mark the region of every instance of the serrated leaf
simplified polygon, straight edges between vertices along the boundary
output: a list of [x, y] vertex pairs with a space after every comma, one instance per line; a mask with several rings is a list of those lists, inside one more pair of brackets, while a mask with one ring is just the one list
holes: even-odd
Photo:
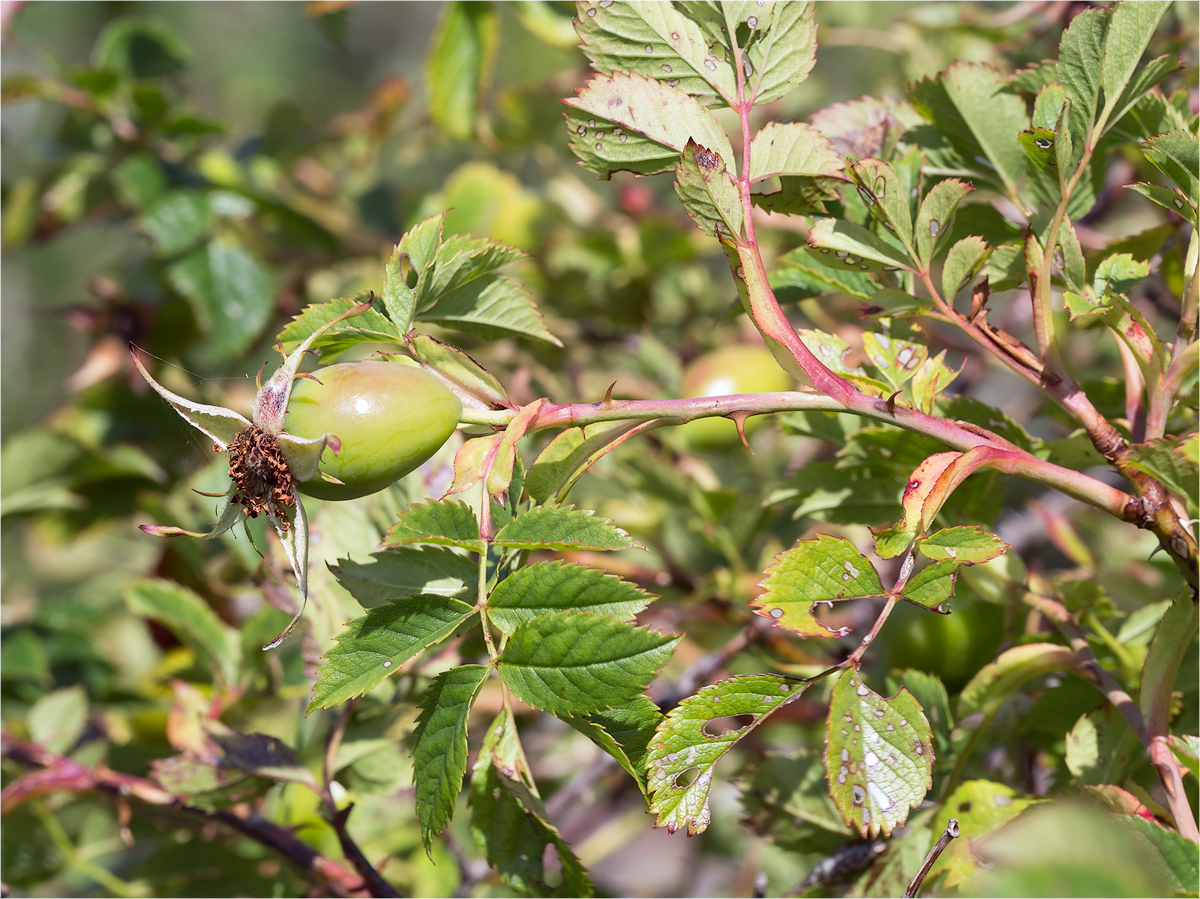
[[[521, 894], [573, 897], [591, 897], [594, 890], [582, 865], [559, 835], [548, 817], [528, 771], [514, 725], [507, 712], [501, 712], [488, 730], [472, 773], [470, 787], [472, 813], [471, 828], [478, 846], [506, 884]], [[557, 855], [563, 879], [556, 888], [548, 884], [544, 861], [546, 850], [551, 845]]]
[[[1129, 98], [1125, 91], [1137, 78], [1139, 63], [1166, 10], [1170, 5], [1169, 0], [1154, 0], [1131, 4], [1116, 4], [1106, 36], [1100, 80], [1105, 102], [1104, 110], [1110, 127], [1116, 123], [1124, 111], [1123, 106], [1136, 97]], [[1138, 95], [1146, 93], [1152, 85], [1139, 83]]]
[[567, 716], [564, 720], [599, 746], [619, 763], [623, 769], [633, 777], [643, 795], [647, 797], [647, 778], [645, 762], [649, 744], [664, 717], [652, 700], [644, 696], [638, 696], [629, 702], [608, 710], [601, 711], [585, 718]]
[[925, 505], [942, 474], [961, 454], [951, 452], [933, 454], [921, 462], [906, 482], [901, 500], [903, 516], [891, 527], [874, 531], [876, 542], [875, 552], [883, 559], [894, 558], [906, 550], [911, 540], [921, 532], [925, 518]]
[[676, 170], [676, 191], [684, 208], [703, 233], [726, 242], [739, 242], [743, 241], [745, 215], [739, 190], [729, 174], [724, 160], [716, 153], [689, 139]]
[[729, 106], [736, 94], [736, 76], [728, 59], [714, 55], [698, 24], [680, 13], [670, 4], [658, 2], [638, 2], [604, 3], [597, 0], [582, 0], [577, 5], [577, 29], [584, 51], [594, 68], [603, 74], [631, 71], [666, 82], [692, 95], [717, 95]]
[[1200, 880], [1200, 863], [1197, 858], [1196, 844], [1177, 831], [1167, 829], [1156, 821], [1137, 816], [1122, 816], [1115, 819], [1128, 832], [1133, 841], [1145, 850], [1147, 856], [1155, 861], [1154, 868], [1166, 875], [1177, 895], [1184, 895], [1194, 892], [1197, 884]]
[[1077, 783], [1096, 785], [1121, 782], [1128, 771], [1128, 765], [1135, 752], [1142, 748], [1123, 717], [1099, 710], [1081, 716], [1066, 736], [1064, 743], [1064, 761]]
[[384, 284], [381, 298], [392, 322], [398, 331], [405, 333], [410, 329], [417, 309], [417, 289], [436, 256], [437, 250], [440, 245], [445, 213], [423, 219], [403, 235], [400, 242], [394, 249], [385, 267]]
[[488, 598], [488, 616], [502, 632], [509, 635], [525, 621], [553, 611], [585, 611], [612, 616], [623, 621], [633, 621], [636, 614], [657, 598], [628, 582], [599, 570], [565, 562], [543, 562], [522, 568], [500, 582]]
[[1188, 203], [1194, 208], [1200, 203], [1200, 177], [1197, 173], [1200, 168], [1200, 139], [1197, 135], [1181, 131], [1175, 131], [1149, 138], [1142, 146], [1143, 152], [1150, 161], [1174, 182], [1184, 195]]
[[913, 235], [911, 213], [908, 194], [895, 171], [891, 166], [876, 159], [867, 158], [851, 164], [848, 171], [857, 186], [858, 193], [871, 215], [896, 236], [911, 254]]
[[922, 201], [915, 226], [915, 234], [918, 257], [923, 268], [927, 268], [937, 252], [944, 238], [948, 235], [957, 210], [965, 197], [974, 189], [972, 185], [955, 178], [948, 178], [935, 185]]
[[940, 857], [930, 874], [945, 872], [945, 887], [959, 888], [978, 877], [984, 870], [972, 848], [972, 844], [998, 829], [1039, 800], [1022, 796], [1006, 785], [983, 780], [973, 780], [962, 783], [946, 800], [945, 808], [952, 809], [959, 822], [960, 833], [968, 835], [968, 839], [953, 840]]
[[961, 526], [941, 529], [917, 542], [917, 549], [921, 554], [932, 560], [953, 560], [961, 563], [972, 564], [987, 562], [998, 557], [1011, 548], [1006, 542], [976, 526]]
[[924, 345], [874, 332], [864, 332], [863, 337], [863, 348], [869, 359], [893, 388], [899, 388], [927, 361], [928, 350]]
[[441, 296], [430, 311], [421, 314], [421, 319], [457, 329], [487, 340], [493, 340], [511, 336], [522, 336], [542, 340], [557, 346], [562, 346], [561, 342], [546, 329], [540, 313], [525, 289], [515, 280], [505, 276], [496, 276], [484, 285], [469, 284]]
[[939, 676], [917, 669], [906, 669], [890, 673], [888, 680], [889, 688], [895, 693], [901, 686], [908, 690], [921, 707], [934, 735], [936, 751], [942, 756], [949, 756], [951, 751], [950, 734], [955, 722], [951, 710], [947, 691]]
[[[339, 353], [358, 343], [373, 341], [401, 342], [404, 336], [387, 317], [373, 310], [369, 310], [348, 321], [344, 325], [327, 330], [312, 342], [312, 348], [325, 348], [331, 353]], [[364, 301], [366, 297], [354, 298], [339, 298], [326, 303], [309, 305], [277, 334], [285, 353], [289, 353], [310, 336]]]
[[919, 112], [945, 136], [959, 156], [981, 176], [993, 181], [1010, 195], [1015, 195], [1017, 182], [1023, 165], [1023, 151], [1014, 137], [1028, 125], [1024, 103], [1010, 88], [1001, 74], [990, 66], [956, 61], [934, 79], [924, 79], [911, 87], [910, 97]]
[[228, 359], [246, 350], [266, 325], [274, 308], [275, 291], [272, 273], [240, 246], [213, 239], [206, 246], [191, 253], [169, 266], [165, 275], [173, 288], [188, 301], [202, 328], [208, 336], [210, 355], [216, 360]]
[[950, 614], [947, 602], [954, 594], [957, 571], [960, 563], [955, 560], [947, 559], [929, 564], [912, 576], [904, 586], [899, 597], [905, 600], [939, 614]]
[[733, 153], [727, 136], [710, 111], [685, 92], [640, 75], [616, 72], [612, 76], [598, 75], [580, 89], [577, 96], [562, 101], [572, 109], [565, 116], [571, 140], [570, 147], [588, 169], [604, 177], [623, 170], [644, 174], [655, 174], [673, 170], [689, 139], [716, 152], [723, 159], [733, 159]]
[[846, 823], [858, 831], [862, 837], [889, 836], [895, 828], [903, 825], [911, 809], [918, 807], [933, 784], [931, 774], [934, 757], [931, 730], [919, 704], [905, 688], [887, 700], [866, 687], [860, 672], [851, 668], [840, 677], [833, 687], [826, 736], [825, 763], [830, 792]]
[[[715, 766], [727, 752], [781, 706], [802, 695], [807, 685], [772, 675], [754, 675], [729, 679], [705, 687], [676, 706], [658, 728], [647, 752], [648, 790], [651, 795], [650, 811], [657, 815], [655, 827], [665, 827], [672, 833], [684, 826], [690, 836], [705, 831], [711, 819], [708, 801]], [[710, 729], [710, 722], [725, 718], [746, 718], [752, 719], [738, 727], [720, 732]]]
[[530, 468], [526, 480], [526, 491], [535, 502], [544, 503], [552, 500], [561, 501], [581, 475], [601, 457], [635, 435], [651, 426], [654, 422], [624, 421], [597, 422], [586, 427], [567, 429], [556, 436], [538, 456]]
[[783, 96], [806, 79], [815, 63], [816, 40], [815, 3], [805, 2], [765, 2], [760, 8], [757, 4], [746, 7], [749, 11], [741, 21], [748, 23], [750, 15], [755, 17], [750, 43], [743, 59], [743, 73], [747, 83], [746, 97], [748, 102], [760, 106]]
[[1168, 740], [1172, 750], [1178, 760], [1184, 764], [1189, 772], [1195, 777], [1200, 777], [1200, 739], [1193, 735], [1171, 735]]
[[1132, 184], [1126, 185], [1127, 188], [1141, 194], [1161, 206], [1178, 214], [1194, 227], [1197, 223], [1197, 209], [1189, 203], [1179, 189], [1171, 189], [1158, 185], [1140, 182]]
[[861, 313], [865, 316], [887, 318], [902, 318], [920, 315], [932, 308], [933, 302], [927, 298], [920, 298], [896, 289], [888, 288], [872, 293]]
[[183, 642], [214, 662], [227, 683], [235, 682], [241, 662], [240, 642], [235, 631], [219, 619], [215, 612], [200, 596], [180, 585], [163, 580], [138, 581], [129, 586], [124, 593], [126, 606], [132, 614], [150, 618], [163, 624]]
[[845, 266], [846, 270], [876, 273], [901, 270], [911, 271], [908, 259], [903, 252], [885, 243], [868, 230], [850, 221], [828, 218], [817, 221], [809, 232], [808, 241], [809, 251], [823, 264], [833, 266]]
[[363, 563], [353, 559], [342, 559], [330, 567], [339, 582], [365, 607], [371, 607], [398, 597], [429, 594], [453, 597], [470, 595], [473, 591], [478, 574], [477, 566], [473, 560], [448, 548], [431, 547], [398, 546], [372, 554], [370, 562]]
[[791, 549], [780, 554], [766, 570], [761, 586], [764, 591], [751, 603], [754, 611], [779, 626], [801, 635], [826, 637], [845, 636], [847, 629], [831, 630], [816, 620], [812, 612], [817, 603], [831, 603], [847, 599], [883, 596], [886, 592], [873, 566], [847, 539], [825, 535], [820, 535], [812, 540], [801, 540]]
[[1057, 139], [1056, 133], [1052, 128], [1037, 126], [1023, 131], [1018, 136], [1018, 140], [1025, 152], [1027, 160], [1038, 170], [1052, 174], [1054, 183], [1058, 184], [1056, 147]]
[[[1074, 17], [1061, 37], [1057, 70], [1057, 78], [1070, 102], [1069, 120], [1073, 145], [1080, 148], [1084, 146], [1096, 116], [1100, 90], [1104, 56], [1104, 46], [1111, 15], [1109, 10], [1091, 9]], [[1072, 168], [1076, 160], [1071, 159]]]
[[869, 274], [825, 263], [825, 256], [817, 257], [806, 246], [792, 250], [783, 256], [769, 274], [770, 286], [781, 295], [780, 300], [789, 299], [793, 290], [801, 298], [839, 292], [867, 301], [877, 293], [880, 283]]
[[387, 547], [410, 543], [419, 543], [458, 547], [478, 552], [484, 552], [485, 544], [479, 535], [479, 524], [473, 510], [464, 503], [455, 501], [438, 501], [425, 504], [414, 504], [399, 515], [399, 520], [388, 531], [381, 545]]
[[474, 607], [458, 600], [432, 594], [399, 598], [370, 610], [362, 617], [352, 620], [337, 638], [337, 644], [325, 654], [307, 711], [331, 707], [368, 692], [390, 675], [399, 671], [403, 663], [446, 638], [475, 613]]
[[608, 551], [642, 547], [625, 532], [607, 519], [596, 516], [592, 510], [576, 508], [572, 506], [538, 506], [525, 511], [501, 528], [492, 541], [496, 545], [522, 549], [583, 550]]
[[976, 236], [969, 236], [954, 244], [949, 251], [943, 266], [942, 279], [943, 297], [948, 303], [952, 303], [955, 296], [970, 283], [975, 273], [991, 252], [991, 249], [985, 241]]
[[431, 852], [433, 837], [440, 833], [451, 819], [467, 768], [468, 757], [467, 734], [467, 717], [488, 672], [488, 667], [477, 665], [464, 665], [443, 672], [435, 678], [421, 699], [421, 711], [413, 737], [413, 777], [416, 788], [416, 807], [426, 853]]
[[936, 398], [948, 387], [952, 384], [962, 370], [962, 366], [957, 370], [950, 369], [945, 363], [946, 350], [942, 350], [936, 357], [926, 359], [912, 377], [910, 387], [914, 403], [924, 414], [932, 414]]
[[752, 184], [771, 177], [816, 179], [825, 189], [833, 191], [844, 180], [842, 159], [828, 138], [808, 124], [768, 122], [752, 139], [749, 178]]
[[500, 675], [513, 694], [529, 705], [558, 716], [585, 716], [626, 703], [642, 692], [666, 662], [679, 638], [643, 629], [612, 617], [581, 612], [549, 613], [529, 620], [515, 628], [497, 662]]
[[467, 353], [429, 336], [413, 334], [409, 339], [409, 345], [424, 367], [452, 385], [452, 389], [466, 402], [464, 395], [478, 401], [481, 406], [489, 408], [505, 407], [510, 403], [502, 384]]

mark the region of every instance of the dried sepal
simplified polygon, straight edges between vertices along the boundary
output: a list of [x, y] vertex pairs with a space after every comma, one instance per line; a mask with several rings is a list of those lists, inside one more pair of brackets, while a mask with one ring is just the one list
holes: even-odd
[[222, 407], [193, 402], [166, 389], [151, 376], [141, 362], [136, 349], [131, 344], [130, 351], [132, 362], [147, 383], [175, 409], [182, 417], [212, 440], [219, 450], [225, 450], [238, 434], [251, 425], [251, 422], [232, 410]]

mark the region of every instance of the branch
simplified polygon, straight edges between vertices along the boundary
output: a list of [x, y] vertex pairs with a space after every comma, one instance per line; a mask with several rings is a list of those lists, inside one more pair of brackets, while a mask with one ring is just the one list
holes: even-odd
[[180, 814], [200, 825], [216, 822], [252, 839], [282, 856], [304, 877], [336, 897], [364, 897], [372, 895], [358, 874], [319, 853], [288, 830], [261, 818], [253, 811], [240, 807], [219, 811], [211, 811], [187, 805], [185, 797], [170, 793], [147, 779], [111, 771], [101, 766], [92, 768], [50, 752], [40, 745], [15, 738], [6, 733], [0, 735], [0, 751], [2, 757], [36, 769], [10, 782], [0, 794], [0, 813], [5, 814], [28, 799], [54, 792], [80, 793], [101, 791], [121, 800], [133, 799], [153, 808]]

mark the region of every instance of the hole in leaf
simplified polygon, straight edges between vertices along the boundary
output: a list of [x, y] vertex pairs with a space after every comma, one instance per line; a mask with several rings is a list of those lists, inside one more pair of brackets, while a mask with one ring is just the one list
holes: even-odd
[[970, 812], [973, 805], [973, 801], [968, 800], [959, 804], [958, 809], [957, 808], [958, 813], [964, 815]]
[[701, 771], [700, 766], [693, 766], [676, 775], [673, 780], [673, 786], [682, 789], [686, 789], [696, 782], [700, 775]]
[[543, 878], [545, 885], [553, 889], [561, 885], [563, 881], [563, 864], [557, 846], [553, 843], [548, 843], [544, 848], [542, 856]]
[[754, 716], [750, 714], [741, 714], [711, 719], [704, 724], [702, 728], [706, 735], [713, 737], [746, 728], [754, 723]]
[[400, 272], [404, 280], [406, 287], [410, 290], [415, 290], [418, 282], [418, 274], [412, 263], [411, 259], [407, 253], [402, 253], [398, 260]]
[[864, 804], [866, 797], [866, 792], [861, 785], [856, 784], [852, 788], [852, 801], [855, 806], [860, 806]]

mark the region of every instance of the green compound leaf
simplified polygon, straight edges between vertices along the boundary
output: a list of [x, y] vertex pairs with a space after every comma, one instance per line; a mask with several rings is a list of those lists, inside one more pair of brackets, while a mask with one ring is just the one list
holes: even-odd
[[849, 166], [849, 172], [857, 187], [859, 195], [873, 217], [899, 238], [911, 254], [913, 234], [908, 194], [898, 176], [891, 166], [876, 159], [862, 159]]
[[716, 153], [689, 139], [676, 170], [676, 191], [685, 209], [701, 231], [724, 242], [743, 242], [745, 217], [739, 190], [729, 174], [724, 160]]
[[515, 628], [496, 664], [504, 682], [523, 703], [558, 716], [587, 716], [633, 700], [647, 686], [668, 659], [679, 637], [649, 631], [609, 616], [578, 612], [554, 612], [530, 619]]
[[726, 19], [734, 18], [728, 27], [740, 28], [743, 23], [751, 30], [750, 43], [743, 57], [743, 72], [747, 86], [747, 100], [755, 105], [763, 105], [781, 97], [806, 79], [815, 64], [816, 41], [815, 4], [807, 0], [803, 2], [772, 2], [768, 1], [759, 6], [757, 2], [726, 6]]
[[799, 541], [795, 547], [777, 556], [775, 561], [766, 569], [764, 580], [760, 584], [764, 591], [752, 602], [756, 613], [771, 620], [778, 626], [804, 636], [837, 637], [846, 635], [847, 629], [831, 630], [816, 620], [812, 612], [817, 602], [831, 605], [834, 601], [887, 595], [871, 562], [847, 539], [820, 534], [816, 539]]
[[835, 267], [844, 266], [846, 270], [876, 273], [901, 270], [912, 270], [904, 252], [886, 243], [865, 228], [850, 221], [827, 218], [817, 221], [808, 234], [808, 249], [822, 264]]
[[1014, 137], [1028, 125], [1024, 101], [1012, 91], [1001, 74], [990, 66], [972, 63], [956, 62], [934, 79], [924, 79], [910, 88], [910, 97], [919, 112], [945, 136], [964, 163], [973, 169], [972, 179], [990, 181], [1011, 196], [1016, 195], [1016, 187], [1024, 162], [1024, 152]]
[[938, 251], [943, 240], [950, 232], [955, 214], [963, 199], [974, 189], [972, 185], [951, 177], [940, 182], [931, 189], [922, 202], [918, 215], [915, 230], [918, 258], [923, 269], [927, 268]]
[[934, 562], [917, 572], [904, 586], [900, 594], [900, 598], [939, 614], [950, 614], [947, 602], [954, 594], [957, 571], [961, 563], [948, 559], [942, 561]]
[[569, 717], [564, 720], [599, 746], [612, 757], [635, 779], [642, 794], [648, 798], [646, 764], [648, 748], [657, 727], [664, 721], [664, 716], [652, 700], [644, 696], [637, 696], [631, 701], [612, 709], [599, 712], [585, 718]]
[[225, 624], [201, 597], [185, 587], [166, 581], [146, 580], [134, 583], [127, 588], [124, 595], [126, 605], [132, 614], [152, 619], [164, 625], [182, 641], [216, 664], [226, 682], [234, 682], [242, 660], [238, 635], [234, 629]]
[[826, 737], [825, 763], [830, 792], [845, 821], [863, 837], [888, 836], [906, 821], [910, 810], [920, 805], [932, 784], [931, 772], [934, 759], [932, 732], [919, 704], [904, 688], [892, 698], [885, 699], [866, 686], [859, 671], [847, 670], [833, 687]]
[[504, 634], [510, 635], [524, 622], [553, 611], [585, 611], [612, 616], [628, 622], [657, 597], [617, 577], [592, 568], [564, 562], [547, 562], [534, 564], [520, 569], [499, 583], [488, 599], [488, 616]]
[[648, 175], [674, 170], [689, 138], [727, 160], [734, 158], [729, 139], [710, 111], [685, 92], [641, 75], [617, 72], [611, 76], [599, 75], [591, 79], [575, 96], [562, 101], [571, 108], [565, 117], [571, 140], [570, 147], [586, 168], [606, 178], [614, 171], [629, 171]]
[[337, 638], [337, 644], [326, 654], [315, 685], [308, 712], [333, 706], [364, 694], [400, 669], [403, 663], [446, 638], [476, 612], [472, 605], [443, 596], [421, 595], [402, 598], [370, 610], [365, 616], [353, 620]]
[[943, 266], [942, 279], [943, 297], [950, 304], [956, 295], [971, 282], [975, 273], [991, 252], [990, 246], [981, 238], [976, 236], [969, 236], [957, 242], [950, 248]]
[[495, 276], [487, 279], [470, 283], [442, 295], [431, 310], [421, 314], [421, 320], [437, 323], [488, 340], [495, 340], [513, 336], [533, 338], [561, 347], [562, 343], [547, 330], [540, 313], [526, 290], [515, 280], [506, 276]]
[[467, 717], [488, 671], [486, 666], [466, 665], [443, 672], [436, 677], [421, 700], [421, 712], [414, 734], [413, 773], [416, 790], [416, 806], [426, 852], [430, 853], [433, 838], [440, 833], [451, 818], [466, 773], [468, 757], [467, 734]]
[[[488, 730], [472, 773], [470, 787], [471, 809], [471, 827], [476, 843], [491, 865], [495, 866], [502, 881], [520, 894], [542, 896], [591, 897], [595, 893], [585, 870], [551, 823], [528, 770], [514, 724], [506, 712], [501, 712]], [[544, 860], [549, 846], [557, 854], [562, 880], [557, 886], [549, 886]]]
[[676, 10], [671, 4], [644, 0], [610, 3], [599, 0], [583, 0], [577, 4], [577, 29], [584, 50], [594, 69], [603, 74], [631, 71], [666, 83], [691, 95], [716, 95], [729, 106], [736, 93], [736, 74], [726, 54], [715, 56], [699, 25]]
[[569, 506], [539, 506], [522, 513], [503, 526], [492, 541], [496, 545], [521, 549], [548, 549], [560, 551], [577, 550], [610, 551], [643, 547], [609, 520], [594, 515], [593, 511]]
[[397, 523], [390, 528], [381, 545], [386, 548], [404, 544], [417, 543], [459, 547], [476, 552], [484, 552], [485, 542], [479, 536], [479, 524], [473, 510], [464, 503], [456, 501], [438, 501], [425, 504], [414, 504], [400, 514]]
[[363, 563], [353, 559], [342, 559], [329, 567], [339, 582], [365, 607], [373, 607], [397, 597], [431, 594], [453, 597], [473, 594], [478, 574], [477, 566], [472, 559], [449, 548], [406, 546], [402, 545], [372, 554], [370, 562]]
[[[389, 318], [373, 310], [369, 310], [338, 326], [326, 330], [312, 342], [311, 347], [324, 349], [331, 353], [339, 353], [358, 343], [373, 341], [400, 342], [404, 335]], [[335, 299], [327, 303], [309, 305], [276, 335], [288, 354], [308, 338], [364, 301], [368, 297]]]
[[1142, 149], [1148, 160], [1175, 183], [1194, 210], [1200, 202], [1200, 177], [1197, 173], [1200, 168], [1200, 139], [1197, 135], [1182, 131], [1174, 131], [1151, 138], [1142, 145]]
[[1011, 548], [1006, 542], [976, 526], [962, 526], [942, 529], [917, 542], [917, 549], [923, 555], [932, 560], [950, 560], [968, 564], [976, 564], [986, 562], [998, 557]]
[[[761, 724], [771, 713], [803, 693], [807, 685], [772, 675], [756, 675], [734, 678], [709, 685], [681, 702], [660, 725], [650, 745], [646, 760], [648, 772], [648, 790], [652, 794], [650, 810], [657, 815], [655, 827], [665, 827], [672, 833], [684, 826], [690, 836], [705, 831], [711, 819], [708, 800], [715, 765], [732, 747]], [[725, 718], [733, 718], [733, 729], [715, 728], [713, 723]]]

